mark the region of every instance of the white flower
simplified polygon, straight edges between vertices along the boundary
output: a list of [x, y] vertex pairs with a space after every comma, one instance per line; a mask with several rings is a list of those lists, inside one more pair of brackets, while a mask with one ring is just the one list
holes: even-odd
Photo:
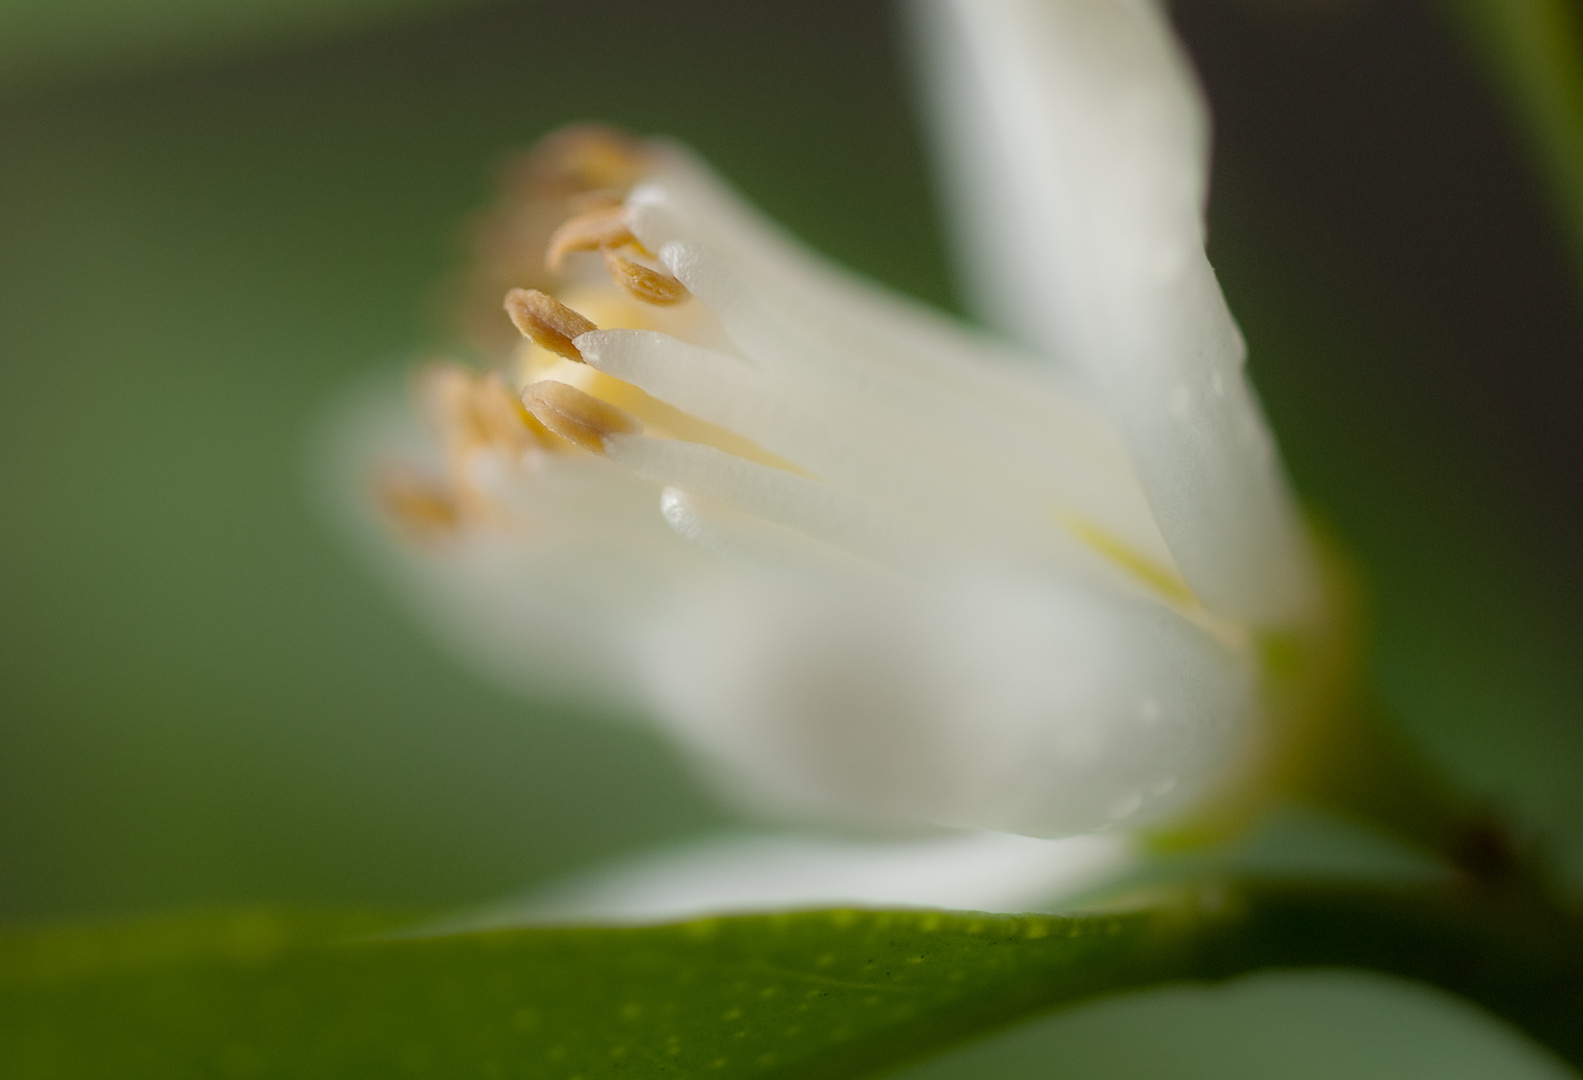
[[[1149, 0], [923, 0], [912, 9], [977, 307], [1006, 338], [986, 336], [823, 262], [762, 218], [681, 147], [582, 130], [557, 137], [524, 166], [518, 195], [492, 226], [494, 281], [517, 286], [506, 306], [525, 339], [486, 375], [451, 366], [429, 371], [421, 388], [433, 436], [381, 411], [354, 437], [360, 462], [409, 462], [380, 480], [386, 508], [407, 528], [389, 553], [460, 652], [528, 693], [592, 697], [665, 726], [738, 799], [782, 815], [881, 827], [935, 825], [1049, 837], [1174, 821], [1245, 789], [1284, 746], [1263, 643], [1307, 640], [1324, 621], [1314, 563], [1243, 369], [1244, 348], [1203, 251], [1207, 132], [1199, 91], [1159, 9]], [[547, 240], [554, 274], [512, 263], [526, 243], [536, 261]]]

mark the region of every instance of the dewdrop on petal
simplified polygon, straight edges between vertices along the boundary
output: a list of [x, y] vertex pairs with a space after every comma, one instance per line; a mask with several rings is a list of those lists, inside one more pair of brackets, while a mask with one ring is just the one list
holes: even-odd
[[[766, 220], [681, 146], [589, 128], [551, 137], [518, 171], [531, 182], [496, 210], [486, 266], [523, 268], [502, 290], [516, 344], [501, 344], [492, 326], [474, 337], [490, 367], [427, 392], [462, 404], [439, 410], [455, 493], [415, 487], [393, 503], [455, 535], [453, 543], [403, 549], [438, 621], [466, 628], [485, 664], [516, 685], [557, 687], [544, 650], [562, 647], [567, 671], [674, 735], [727, 796], [772, 815], [880, 828], [944, 826], [1056, 837], [1117, 827], [1166, 826], [1255, 792], [1289, 760], [1305, 720], [1286, 704], [1322, 678], [1329, 623], [1315, 562], [1242, 368], [1243, 348], [1202, 252], [1202, 102], [1158, 10], [1127, 0], [931, 0], [915, 5], [921, 39], [935, 52], [948, 147], [959, 146], [959, 184], [992, 304], [1024, 346], [983, 334], [823, 261]], [[539, 634], [538, 625], [576, 628], [576, 645]]]

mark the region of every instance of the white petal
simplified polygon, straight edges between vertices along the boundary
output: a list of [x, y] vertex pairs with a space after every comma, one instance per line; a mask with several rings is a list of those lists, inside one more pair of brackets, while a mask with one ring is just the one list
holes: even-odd
[[443, 475], [434, 444], [414, 418], [403, 387], [394, 381], [355, 388], [327, 418], [322, 453], [326, 502], [334, 516], [435, 633], [439, 643], [463, 663], [529, 699], [557, 698], [629, 713], [645, 707], [633, 649], [637, 622], [659, 607], [665, 594], [711, 569], [708, 556], [672, 533], [656, 509], [657, 488], [592, 455], [561, 456], [534, 467], [482, 453], [472, 463], [472, 479], [497, 500], [509, 520], [465, 526], [454, 536], [418, 544], [378, 516], [370, 505], [369, 484], [379, 468], [395, 461], [430, 466]]
[[1091, 377], [1121, 429], [1165, 539], [1182, 573], [1212, 611], [1274, 623], [1301, 615], [1312, 602], [1310, 560], [1265, 425], [1241, 370], [1245, 349], [1204, 254], [1202, 212], [1207, 176], [1207, 127], [1199, 91], [1159, 6], [1150, 0], [916, 0], [913, 6], [963, 252], [978, 308], [993, 323]]
[[920, 907], [1003, 912], [1057, 909], [1066, 901], [1122, 876], [1137, 860], [1128, 838], [1118, 834], [1051, 841], [1003, 834], [983, 833], [894, 842], [848, 841], [792, 835], [751, 835], [718, 837], [594, 869], [513, 901], [446, 925], [446, 930], [556, 923], [607, 924], [659, 923], [714, 915], [836, 907]]
[[1249, 670], [1245, 661], [1161, 606], [1069, 583], [972, 578], [934, 589], [876, 580], [830, 578], [822, 583], [744, 580], [684, 596], [650, 646], [649, 668], [655, 701], [672, 728], [694, 746], [721, 786], [740, 800], [779, 813], [881, 826], [918, 821], [1055, 838], [1115, 825], [1154, 822], [1193, 804], [1240, 767], [1251, 748]]
[[973, 439], [962, 432], [975, 418], [969, 406], [952, 401], [914, 402], [912, 408], [840, 385], [828, 386], [766, 372], [741, 359], [642, 330], [600, 330], [579, 336], [578, 345], [589, 365], [631, 383], [693, 415], [725, 427], [792, 462], [848, 496], [926, 535], [971, 547], [985, 557], [1016, 552], [1024, 559], [1085, 566], [1096, 557], [1059, 524], [1063, 514], [1101, 522], [1116, 536], [1142, 535], [1137, 547], [1168, 563], [1169, 555], [1152, 550], [1146, 539], [1154, 535], [1142, 498], [1128, 501], [1136, 486], [1071, 454], [1034, 456], [1042, 448], [1019, 445], [1019, 427], [989, 417]]
[[754, 208], [685, 148], [675, 144], [665, 147], [653, 176], [629, 198], [634, 232], [654, 252], [678, 241], [714, 248], [739, 268], [787, 314], [789, 325], [809, 326], [870, 356], [871, 364], [904, 364], [909, 372], [922, 370], [967, 388], [983, 383], [979, 360], [987, 353], [1000, 365], [1015, 368], [1028, 358], [909, 297], [890, 291], [809, 250]]
[[850, 572], [861, 570], [856, 560], [846, 552], [712, 498], [669, 486], [661, 492], [660, 512], [675, 533], [731, 564], [776, 572], [807, 574], [829, 571]]
[[675, 440], [623, 434], [606, 437], [605, 446], [609, 459], [644, 479], [704, 496], [877, 563], [909, 570], [926, 566], [932, 553], [927, 543], [893, 523], [867, 505], [817, 480], [742, 459], [711, 446]]

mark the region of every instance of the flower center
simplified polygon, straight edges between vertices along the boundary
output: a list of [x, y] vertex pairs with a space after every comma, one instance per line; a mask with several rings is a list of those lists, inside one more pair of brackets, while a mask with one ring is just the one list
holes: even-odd
[[[972, 536], [971, 544], [1010, 547], [1015, 539], [1037, 559], [1053, 548], [1121, 579], [1230, 641], [1239, 631], [1210, 616], [1176, 570], [1140, 500], [1126, 509], [1136, 483], [1110, 432], [1081, 415], [1031, 421], [970, 400], [993, 373], [968, 369], [954, 373], [962, 388], [927, 386], [911, 373], [869, 386], [848, 382], [845, 369], [811, 394], [800, 377], [789, 388], [775, 381], [774, 363], [742, 348], [712, 298], [702, 303], [635, 233], [629, 194], [651, 165], [644, 146], [608, 133], [587, 131], [561, 137], [534, 153], [525, 200], [487, 235], [518, 235], [518, 247], [537, 246], [534, 260], [497, 258], [497, 272], [479, 287], [510, 281], [504, 309], [521, 337], [512, 348], [491, 342], [498, 366], [484, 374], [449, 364], [426, 373], [419, 394], [446, 454], [445, 480], [393, 468], [379, 479], [378, 494], [389, 516], [412, 533], [435, 540], [480, 522], [496, 528], [520, 521], [478, 478], [477, 461], [492, 456], [521, 469], [554, 468], [554, 459], [586, 450], [664, 487], [663, 513], [676, 529], [694, 540], [715, 526], [687, 516], [711, 500], [904, 572], [938, 558], [929, 545], [942, 533]], [[863, 295], [837, 294], [813, 312], [815, 323], [834, 312], [838, 333], [906, 362], [919, 328], [867, 317]], [[994, 444], [1021, 425], [1066, 439], [1068, 460], [1050, 469], [1032, 453], [1022, 460]], [[671, 384], [692, 380], [679, 394], [654, 389], [654, 372], [667, 366]], [[611, 350], [641, 362], [615, 368], [640, 373], [636, 381], [609, 371]], [[707, 407], [734, 394], [737, 400], [722, 410]], [[755, 423], [732, 423], [745, 410]], [[783, 276], [788, 289], [807, 288]]]

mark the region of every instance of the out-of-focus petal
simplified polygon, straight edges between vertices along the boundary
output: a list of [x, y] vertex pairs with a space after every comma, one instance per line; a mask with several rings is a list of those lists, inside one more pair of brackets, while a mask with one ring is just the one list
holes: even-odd
[[865, 842], [784, 834], [723, 836], [637, 857], [577, 875], [521, 898], [446, 924], [445, 929], [559, 923], [656, 923], [714, 915], [836, 907], [917, 907], [1004, 912], [1057, 910], [1066, 902], [1120, 877], [1137, 861], [1130, 840], [1118, 833], [1051, 841], [1003, 834], [975, 833], [905, 841]]
[[918, 0], [913, 9], [948, 191], [974, 302], [989, 321], [1091, 379], [1125, 438], [1177, 567], [1209, 608], [1227, 616], [1274, 624], [1300, 616], [1314, 601], [1309, 557], [1263, 418], [1242, 371], [1245, 349], [1203, 250], [1203, 209], [1207, 179], [1207, 120], [1196, 82], [1160, 7], [1151, 0]]
[[720, 784], [739, 799], [775, 812], [873, 825], [913, 822], [1056, 837], [1118, 825], [1156, 822], [1198, 802], [1246, 764], [1259, 739], [1251, 718], [1253, 676], [1246, 659], [1164, 606], [1080, 584], [978, 576], [930, 586], [853, 576], [826, 580], [746, 576], [685, 595], [662, 620], [647, 655], [653, 699], [668, 724], [698, 751]]
[[637, 658], [638, 629], [667, 593], [708, 568], [708, 555], [675, 534], [657, 511], [654, 487], [592, 455], [564, 456], [536, 467], [485, 451], [470, 462], [468, 481], [487, 494], [501, 518], [483, 524], [465, 523], [446, 535], [415, 539], [381, 518], [367, 496], [381, 471], [394, 461], [443, 474], [448, 465], [415, 417], [402, 387], [393, 380], [357, 387], [327, 416], [322, 454], [328, 501], [334, 515], [436, 633], [437, 641], [464, 664], [531, 699], [556, 698], [626, 715], [639, 715], [645, 708]]

